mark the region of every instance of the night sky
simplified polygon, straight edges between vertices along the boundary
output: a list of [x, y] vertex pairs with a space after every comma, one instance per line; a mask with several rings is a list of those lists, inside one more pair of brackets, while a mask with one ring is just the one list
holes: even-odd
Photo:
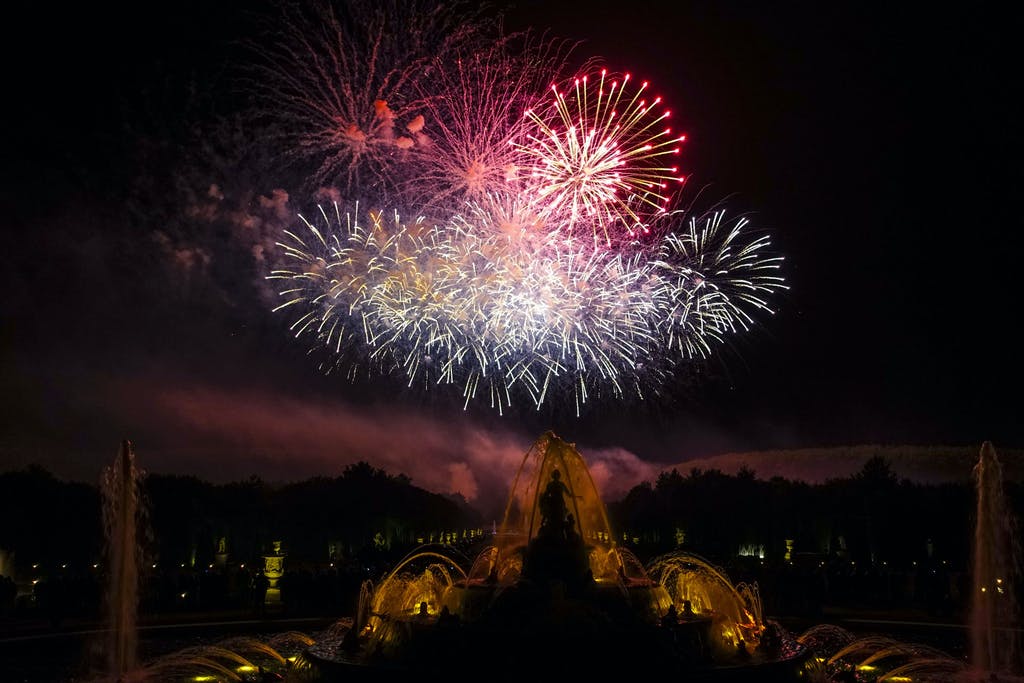
[[211, 187], [249, 188], [253, 216], [296, 211], [313, 199], [272, 194], [294, 180], [256, 177], [243, 154], [215, 168], [195, 160], [219, 155], [223, 120], [243, 103], [229, 68], [250, 28], [254, 3], [177, 3], [128, 9], [33, 6], [23, 20], [6, 22], [2, 217], [4, 267], [0, 271], [0, 471], [38, 462], [61, 477], [96, 482], [123, 438], [132, 439], [143, 469], [227, 481], [258, 475], [271, 481], [337, 474], [356, 459], [411, 476], [415, 484], [480, 499], [510, 476], [529, 444], [548, 428], [580, 447], [609, 496], [655, 474], [664, 465], [729, 452], [852, 446], [865, 444], [1023, 448], [1019, 314], [1020, 86], [1016, 48], [1021, 22], [993, 8], [946, 9], [865, 3], [568, 3], [520, 2], [507, 13], [508, 28], [533, 27], [583, 41], [576, 53], [646, 77], [659, 89], [688, 138], [680, 161], [703, 200], [725, 200], [772, 235], [773, 248], [784, 255], [788, 291], [774, 299], [776, 314], [729, 346], [691, 381], [639, 406], [600, 401], [579, 419], [560, 410], [505, 415], [407, 391], [383, 381], [370, 386], [322, 376], [265, 303], [265, 287], [235, 235], [209, 226], [191, 208]]

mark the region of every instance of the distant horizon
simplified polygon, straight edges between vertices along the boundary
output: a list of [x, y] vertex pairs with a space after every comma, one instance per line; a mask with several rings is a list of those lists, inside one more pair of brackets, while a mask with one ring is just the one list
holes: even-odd
[[[627, 477], [618, 477], [609, 464], [615, 460], [600, 452], [595, 458], [588, 458], [588, 449], [579, 449], [606, 504], [619, 500], [635, 487], [645, 482], [655, 484], [659, 475], [674, 470], [687, 477], [692, 470], [717, 471], [732, 477], [745, 467], [752, 471], [755, 479], [765, 481], [778, 477], [794, 482], [821, 485], [832, 479], [842, 479], [855, 476], [870, 457], [881, 456], [888, 462], [898, 479], [924, 485], [971, 482], [973, 466], [977, 461], [981, 446], [889, 444], [856, 444], [858, 445], [726, 452], [658, 465], [649, 464], [647, 477], [635, 470]], [[470, 506], [479, 507], [480, 499], [491, 499], [501, 491], [494, 489], [472, 498], [457, 490], [442, 490], [435, 486], [426, 485], [408, 472], [377, 465], [368, 459], [356, 459], [334, 472], [309, 472], [295, 477], [265, 476], [258, 472], [242, 475], [214, 478], [186, 471], [148, 468], [143, 460], [137, 464], [144, 474], [171, 477], [191, 477], [215, 487], [243, 483], [254, 477], [269, 487], [282, 487], [321, 477], [332, 479], [342, 476], [347, 466], [362, 462], [393, 477], [407, 477], [413, 487], [447, 497], [461, 496]], [[1001, 449], [993, 443], [1002, 468], [1005, 482], [1024, 481], [1024, 449]], [[99, 472], [95, 481], [80, 477], [68, 476], [41, 462], [27, 462], [17, 466], [7, 466], [0, 474], [14, 473], [38, 466], [62, 482], [99, 485]]]
[[[672, 466], [684, 474], [694, 467], [720, 470], [724, 473], [734, 474], [744, 465], [754, 471], [755, 478], [766, 480], [776, 476], [782, 476], [787, 479], [815, 484], [822, 483], [832, 478], [843, 478], [856, 474], [868, 458], [878, 455], [886, 458], [899, 478], [926, 484], [937, 484], [971, 480], [973, 466], [977, 462], [982, 444], [975, 446], [940, 445], [928, 446], [905, 444], [860, 444], [858, 445], [733, 452], [691, 459]], [[1004, 481], [1024, 480], [1024, 449], [1000, 449], [997, 444], [993, 444], [1003, 469]], [[800, 473], [795, 471], [810, 465], [829, 468]], [[816, 455], [824, 459], [817, 462], [808, 462]]]

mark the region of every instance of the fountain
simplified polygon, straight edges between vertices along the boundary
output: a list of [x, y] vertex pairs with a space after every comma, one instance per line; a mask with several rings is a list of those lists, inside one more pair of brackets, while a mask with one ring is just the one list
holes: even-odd
[[585, 462], [575, 448], [548, 431], [528, 450], [512, 484], [501, 527], [475, 559], [458, 558], [448, 547], [423, 547], [404, 558], [378, 585], [364, 584], [356, 617], [340, 637], [323, 639], [300, 655], [289, 672], [289, 681], [403, 680], [413, 675], [459, 680], [484, 675], [493, 680], [548, 680], [567, 676], [605, 678], [643, 673], [683, 677], [690, 681], [801, 681], [808, 651], [775, 624], [764, 622], [756, 586], [733, 585], [723, 571], [700, 557], [681, 553], [660, 557], [647, 568], [629, 550], [616, 544], [605, 509]]
[[853, 639], [821, 658], [825, 669], [831, 676], [826, 680], [844, 680], [843, 675], [854, 674], [859, 681], [912, 681], [916, 683], [946, 683], [959, 679], [967, 668], [964, 662], [937, 648], [923, 644], [900, 641], [885, 635], [869, 635]]
[[756, 585], [740, 584], [733, 585], [722, 570], [699, 556], [679, 551], [652, 560], [647, 567], [648, 574], [667, 590], [674, 604], [682, 604], [687, 611], [708, 616], [711, 621], [709, 632], [709, 644], [721, 653], [730, 652], [742, 643], [759, 645], [765, 628], [760, 597]]
[[[135, 666], [134, 627], [137, 570], [138, 478], [130, 442], [123, 443], [116, 463], [105, 473], [103, 490], [110, 554], [111, 681], [265, 681], [313, 682], [405, 680], [412, 676], [458, 681], [484, 676], [500, 682], [530, 678], [541, 682], [569, 676], [603, 679], [642, 673], [707, 683], [883, 682], [968, 683], [1021, 681], [1015, 591], [1019, 565], [1014, 519], [1004, 498], [1000, 464], [990, 443], [984, 444], [975, 471], [977, 502], [969, 661], [952, 656], [934, 647], [878, 635], [857, 637], [841, 627], [821, 623], [796, 637], [765, 616], [757, 584], [733, 583], [722, 568], [691, 552], [674, 551], [645, 563], [615, 541], [603, 502], [576, 447], [547, 432], [528, 450], [512, 483], [501, 526], [472, 558], [443, 543], [420, 546], [396, 564], [378, 583], [363, 581], [354, 617], [341, 619], [317, 638], [292, 632], [268, 641], [240, 637], [184, 650]], [[272, 553], [264, 557], [267, 577], [279, 578], [284, 554], [276, 541]]]
[[823, 682], [850, 681], [937, 683], [1022, 683], [1019, 612], [1015, 588], [1020, 576], [1020, 552], [1015, 519], [1005, 499], [1001, 466], [991, 442], [985, 442], [973, 471], [976, 495], [975, 529], [972, 549], [971, 596], [968, 625], [969, 653], [967, 658], [956, 657], [929, 645], [901, 641], [885, 635], [857, 636], [839, 627], [824, 624], [814, 627], [796, 638], [810, 651], [809, 679]]
[[309, 636], [298, 632], [288, 631], [266, 640], [243, 636], [227, 638], [211, 644], [188, 647], [154, 659], [128, 672], [118, 680], [133, 683], [190, 683], [198, 681], [207, 681], [211, 683], [244, 683], [256, 681], [283, 680], [283, 674], [301, 649], [311, 646], [314, 642]]
[[112, 680], [118, 680], [135, 668], [136, 648], [136, 625], [138, 594], [138, 575], [140, 546], [137, 535], [141, 507], [138, 487], [140, 473], [135, 464], [134, 450], [130, 441], [123, 440], [116, 461], [105, 470], [101, 484], [104, 507], [103, 515], [107, 546], [107, 558], [109, 569], [109, 581], [107, 593], [107, 612], [109, 623], [109, 640], [107, 650], [108, 672]]
[[1005, 500], [1001, 465], [991, 442], [986, 441], [982, 446], [979, 459], [973, 470], [976, 494], [976, 515], [972, 554], [972, 590], [970, 612], [970, 663], [973, 675], [979, 679], [990, 673], [1006, 675], [1022, 674], [1018, 607], [1015, 587], [1020, 576], [1020, 551], [1015, 519]]
[[[316, 643], [308, 635], [294, 631], [283, 632], [265, 640], [242, 636], [224, 639], [214, 644], [190, 647], [141, 663], [137, 661], [137, 616], [142, 545], [138, 534], [144, 530], [145, 510], [139, 488], [143, 473], [137, 468], [132, 443], [124, 439], [114, 463], [105, 470], [101, 479], [101, 487], [109, 580], [106, 599], [107, 615], [106, 672], [93, 679], [97, 683], [140, 683], [150, 681], [165, 683], [182, 683], [198, 681], [219, 681], [236, 682], [280, 680], [300, 651]], [[265, 556], [265, 575], [271, 579], [274, 592], [268, 591], [267, 602], [281, 603], [276, 581], [282, 576], [283, 556], [280, 542], [274, 541], [272, 554]]]

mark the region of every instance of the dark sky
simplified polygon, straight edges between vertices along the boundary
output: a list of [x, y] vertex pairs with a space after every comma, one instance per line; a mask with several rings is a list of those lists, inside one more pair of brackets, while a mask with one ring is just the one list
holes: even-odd
[[[251, 264], [222, 246], [232, 236], [205, 232], [179, 201], [224, 180], [187, 162], [192, 147], [218, 144], [202, 124], [237, 103], [224, 63], [248, 25], [241, 3], [178, 3], [127, 10], [35, 7], [5, 27], [6, 92], [1, 195], [4, 267], [0, 276], [0, 470], [38, 462], [64, 477], [95, 481], [123, 438], [134, 440], [143, 468], [227, 480], [257, 474], [272, 480], [336, 473], [358, 459], [410, 475], [419, 485], [481, 497], [514, 469], [528, 444], [549, 427], [589, 454], [608, 490], [623, 489], [667, 464], [726, 452], [871, 444], [1024, 447], [1019, 407], [1022, 370], [1018, 332], [1021, 119], [1016, 44], [1021, 22], [990, 7], [940, 9], [866, 3], [557, 3], [520, 2], [507, 16], [510, 29], [531, 26], [584, 42], [577, 52], [642, 75], [658, 86], [688, 137], [682, 158], [692, 186], [751, 215], [784, 256], [788, 291], [775, 299], [777, 314], [720, 354], [696, 382], [666, 399], [637, 406], [599, 403], [580, 419], [544, 412], [500, 416], [381, 386], [355, 386], [319, 374], [264, 304]], [[254, 207], [275, 188], [263, 181], [252, 189]], [[249, 176], [243, 159], [230, 168], [239, 185]]]

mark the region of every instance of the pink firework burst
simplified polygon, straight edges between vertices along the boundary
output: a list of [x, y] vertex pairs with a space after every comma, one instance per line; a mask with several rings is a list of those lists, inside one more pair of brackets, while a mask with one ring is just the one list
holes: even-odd
[[528, 190], [538, 206], [537, 211], [555, 228], [569, 231], [592, 230], [595, 242], [611, 246], [614, 241], [648, 232], [651, 217], [666, 211], [673, 191], [686, 180], [672, 160], [679, 152], [685, 136], [674, 133], [667, 122], [671, 112], [664, 108], [660, 97], [650, 97], [646, 80], [635, 87], [629, 73], [618, 79], [602, 69], [596, 78], [577, 77], [567, 89], [551, 86], [553, 98], [545, 108], [528, 111], [526, 115], [533, 126], [524, 143], [514, 143], [528, 162]]
[[530, 124], [523, 112], [544, 101], [546, 84], [562, 75], [574, 43], [524, 31], [507, 35], [501, 34], [489, 46], [456, 52], [453, 59], [435, 59], [430, 62], [431, 77], [417, 83], [425, 122], [422, 137], [428, 143], [418, 147], [419, 172], [409, 179], [406, 195], [433, 216], [464, 210], [466, 201], [485, 201], [494, 194], [518, 194], [521, 154], [512, 143], [524, 136]]

